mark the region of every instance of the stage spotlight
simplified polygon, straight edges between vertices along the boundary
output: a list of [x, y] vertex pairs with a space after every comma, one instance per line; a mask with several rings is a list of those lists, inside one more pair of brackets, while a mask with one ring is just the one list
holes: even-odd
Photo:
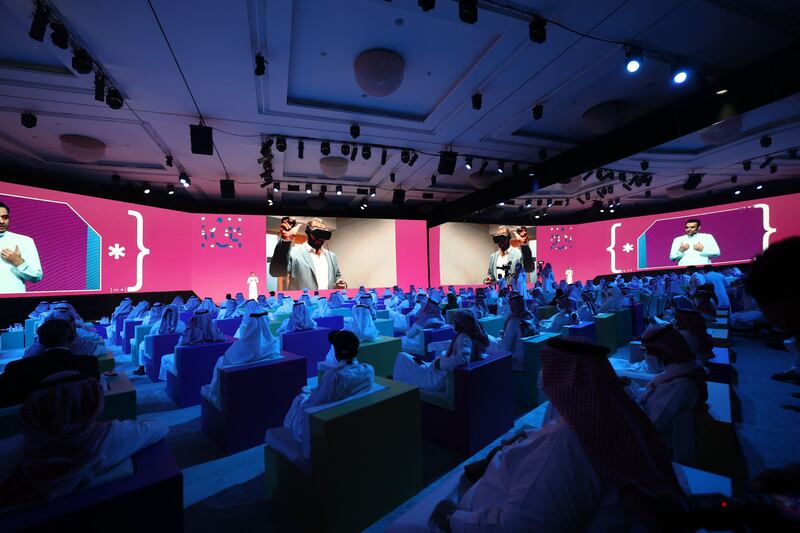
[[184, 188], [188, 188], [191, 184], [191, 180], [188, 175], [184, 174], [186, 173], [181, 173], [179, 176], [179, 182]]
[[418, 6], [425, 12], [427, 12], [435, 8], [435, 0], [418, 0]]
[[71, 65], [74, 70], [81, 74], [87, 74], [91, 72], [93, 68], [93, 61], [86, 50], [82, 49], [74, 49]]
[[759, 184], [756, 186], [756, 190], [762, 190], [764, 186], [762, 185], [764, 184]]
[[459, 0], [458, 10], [459, 12], [459, 18], [463, 23], [474, 24], [478, 21], [478, 11], [477, 0]]
[[631, 191], [632, 189], [632, 187], [627, 183], [623, 183], [623, 189], [624, 187], [627, 191]]
[[466, 156], [465, 159], [465, 167], [467, 170], [471, 170], [472, 168], [473, 161], [473, 157], [471, 156]]
[[47, 24], [49, 19], [50, 13], [47, 7], [41, 3], [37, 3], [33, 16], [33, 18], [29, 32], [29, 36], [36, 41], [43, 42]]
[[313, 190], [313, 188], [312, 184], [308, 183], [307, 183], [305, 187], [305, 190], [306, 194], [311, 194]]
[[640, 167], [642, 171], [647, 171], [649, 168], [649, 162], [646, 160], [644, 160], [640, 162]]
[[647, 187], [649, 187], [651, 185], [653, 177], [650, 173], [642, 178], [642, 183]]
[[739, 178], [735, 175], [732, 175], [730, 178], [731, 183], [737, 183], [738, 179]]
[[646, 198], [650, 198], [652, 194], [652, 191], [650, 190], [646, 190], [645, 192], [645, 196]]
[[364, 197], [361, 202], [360, 207], [363, 211], [364, 210], [368, 207], [368, 198], [366, 197]]
[[396, 174], [395, 172], [391, 172], [389, 176], [390, 178], [390, 182], [394, 183], [396, 180]]
[[609, 213], [613, 214], [615, 211], [615, 209], [611, 208], [609, 209]]
[[397, 188], [399, 189], [394, 189], [393, 193], [392, 202], [393, 205], [399, 207], [403, 205], [405, 200], [405, 190]]
[[275, 146], [278, 151], [282, 153], [286, 151], [287, 147], [287, 142], [285, 137], [278, 137], [275, 142]]
[[280, 184], [278, 181], [274, 181], [276, 182], [273, 182], [273, 186], [272, 188], [274, 192], [279, 192], [280, 190]]
[[585, 194], [585, 198], [586, 200], [590, 200], [591, 196], [591, 193], [590, 192], [586, 192]]
[[357, 157], [358, 153], [358, 146], [354, 144], [351, 149], [350, 154], [350, 159], [351, 161], [355, 161]]
[[614, 189], [613, 185], [609, 185], [607, 188], [608, 195], [609, 194], [613, 194], [614, 190]]
[[263, 55], [258, 52], [255, 57], [255, 63], [254, 74], [257, 76], [264, 76], [266, 72], [266, 63], [265, 59]]
[[548, 199], [547, 202], [547, 206], [548, 208], [552, 207], [553, 203], [554, 202], [550, 199]]
[[297, 149], [297, 153], [298, 159], [304, 159], [304, 143], [303, 139], [298, 141]]
[[537, 202], [537, 207], [541, 207], [543, 205], [543, 201], [542, 199], [538, 199]]
[[703, 174], [693, 173], [688, 176], [686, 181], [682, 186], [684, 190], [694, 190], [701, 184]]
[[774, 164], [769, 167], [770, 173], [770, 174], [774, 174], [776, 173], [778, 169], [777, 165]]
[[539, 215], [538, 213], [534, 215], [535, 220], [536, 219], [539, 219], [540, 217], [540, 213]]
[[410, 150], [402, 150], [401, 153], [401, 162], [405, 164], [408, 164], [410, 158], [409, 151]]
[[340, 149], [342, 156], [346, 156], [345, 157], [349, 156], [350, 152], [351, 149], [349, 144], [342, 144]]
[[113, 87], [109, 87], [106, 93], [106, 104], [112, 109], [117, 110], [122, 108], [124, 104], [124, 101], [122, 96], [117, 89]]
[[796, 149], [788, 149], [787, 152], [790, 159], [798, 159], [798, 150]]
[[479, 169], [479, 173], [482, 174], [486, 169], [488, 165], [488, 161], [484, 159]]
[[439, 161], [437, 169], [437, 173], [444, 175], [454, 175], [455, 169], [457, 163], [458, 153], [452, 151], [446, 150], [439, 153]]
[[342, 185], [337, 185], [335, 189], [335, 191], [336, 195], [341, 196], [343, 192], [342, 187]]
[[627, 177], [626, 173], [624, 171], [620, 171], [618, 174], [618, 179], [621, 181], [626, 181]]
[[271, 170], [267, 171], [265, 169], [265, 172], [261, 173], [260, 176], [261, 177], [263, 181], [260, 185], [261, 188], [265, 188], [272, 184], [273, 182], [272, 176], [272, 172]]
[[269, 206], [275, 205], [274, 204], [274, 198], [272, 193], [268, 193], [267, 198], [267, 202]]
[[95, 72], [94, 91], [94, 97], [96, 101], [105, 102], [105, 77], [102, 72], [98, 70]]
[[472, 95], [471, 100], [473, 110], [480, 110], [482, 106], [482, 94], [478, 92]]
[[168, 183], [170, 184], [167, 184], [167, 194], [170, 195], [174, 195], [175, 193], [175, 189], [173, 184], [172, 183]]
[[581, 205], [585, 205], [585, 201], [581, 197], [577, 197], [576, 199]]
[[543, 44], [546, 40], [547, 36], [546, 25], [547, 21], [543, 18], [535, 15], [529, 23], [529, 37], [532, 42], [539, 44]]
[[519, 164], [515, 163], [513, 163], [511, 169], [512, 169], [512, 173], [513, 175], [517, 175], [519, 172]]
[[528, 167], [528, 175], [529, 177], [533, 177], [535, 174], [533, 166], [532, 165]]
[[769, 148], [772, 144], [772, 140], [771, 136], [767, 135], [760, 138], [760, 146], [764, 148]]
[[21, 115], [21, 124], [26, 128], [30, 129], [36, 127], [38, 121], [36, 116], [29, 112], [23, 112]]
[[741, 190], [738, 189], [734, 191], [734, 195], [739, 195], [741, 194]]
[[594, 171], [589, 171], [583, 176], [582, 181], [586, 181], [591, 178], [592, 175]]
[[376, 189], [375, 187], [371, 187], [369, 192], [369, 196], [374, 198], [376, 195]]
[[151, 192], [151, 188], [150, 184], [145, 182], [143, 185], [143, 193], [146, 194], [150, 194]]
[[547, 150], [543, 148], [538, 151], [538, 156], [540, 160], [544, 160], [547, 159]]
[[432, 176], [431, 174], [430, 182], [431, 186], [436, 186], [437, 181], [437, 177], [434, 173]]
[[541, 104], [537, 104], [533, 106], [532, 111], [532, 115], [534, 120], [540, 120], [543, 116], [543, 105]]
[[165, 157], [165, 163], [167, 167], [173, 167], [174, 165], [173, 158], [174, 157], [168, 154]]
[[625, 64], [627, 72], [631, 73], [635, 73], [640, 69], [643, 62], [641, 51], [637, 47], [626, 47], [626, 60]]
[[415, 152], [414, 152], [408, 164], [409, 166], [413, 166], [416, 162], [418, 159], [418, 154]]
[[688, 79], [689, 75], [689, 71], [685, 68], [675, 67], [672, 72], [672, 80], [674, 84], [679, 85], [685, 83]]
[[330, 142], [328, 141], [322, 141], [320, 145], [320, 151], [323, 156], [327, 156], [330, 155], [331, 149]]
[[600, 198], [603, 198], [605, 196], [605, 192], [604, 187], [603, 189], [599, 189], [596, 191], [598, 196], [600, 196]]
[[747, 160], [742, 163], [743, 170], [748, 171], [750, 171], [752, 166], [752, 165], [751, 161]]
[[528, 198], [525, 202], [525, 208], [531, 208], [532, 206], [532, 201], [529, 199]]
[[69, 35], [65, 27], [62, 23], [55, 22], [50, 25], [52, 31], [51, 36], [51, 40], [54, 45], [63, 50], [68, 49], [69, 45]]
[[499, 174], [503, 174], [505, 169], [504, 167], [505, 163], [506, 162], [500, 161], [497, 164], [497, 171]]
[[381, 152], [381, 166], [382, 166], [386, 164], [388, 155], [387, 152], [386, 148], [383, 148]]
[[362, 156], [364, 160], [369, 160], [371, 157], [371, 146], [369, 145], [364, 145], [361, 150], [362, 152]]
[[350, 127], [350, 134], [353, 139], [357, 139], [360, 135], [360, 127], [357, 123], [353, 123]]
[[758, 168], [763, 169], [770, 165], [774, 159], [772, 156], [767, 156]]

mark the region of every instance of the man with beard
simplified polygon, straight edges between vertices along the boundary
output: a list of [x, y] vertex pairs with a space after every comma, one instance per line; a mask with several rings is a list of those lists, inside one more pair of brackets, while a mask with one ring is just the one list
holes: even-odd
[[335, 254], [324, 247], [325, 242], [332, 237], [332, 231], [328, 230], [324, 222], [318, 218], [311, 219], [306, 225], [307, 243], [294, 247], [293, 242], [300, 226], [291, 217], [285, 217], [281, 219], [280, 234], [280, 240], [275, 247], [269, 269], [270, 275], [274, 277], [289, 276], [289, 290], [300, 290], [305, 289], [316, 290], [342, 289], [348, 287], [341, 275]]

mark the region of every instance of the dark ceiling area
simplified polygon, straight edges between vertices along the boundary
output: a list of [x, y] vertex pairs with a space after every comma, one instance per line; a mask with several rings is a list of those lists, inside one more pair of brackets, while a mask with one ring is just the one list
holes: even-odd
[[800, 24], [794, 0], [530, 1], [479, 1], [475, 13], [461, 13], [458, 0], [441, 0], [425, 11], [416, 0], [286, 0], [101, 2], [97, 0], [0, 0], [0, 180], [188, 211], [310, 214], [427, 219], [431, 225], [453, 220], [526, 223], [576, 222], [673, 210], [800, 191]]

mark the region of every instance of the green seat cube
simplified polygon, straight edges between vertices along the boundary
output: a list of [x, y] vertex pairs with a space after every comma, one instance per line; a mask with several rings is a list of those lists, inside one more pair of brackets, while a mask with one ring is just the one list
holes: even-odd
[[134, 364], [138, 364], [138, 360], [139, 347], [142, 342], [144, 342], [144, 336], [149, 335], [152, 328], [152, 324], [147, 325], [139, 325], [135, 327], [134, 341], [131, 347], [131, 360]]
[[390, 314], [389, 310], [385, 309], [381, 310], [377, 310], [377, 318], [380, 319], [390, 319]]
[[499, 335], [503, 328], [505, 321], [504, 317], [500, 316], [490, 316], [479, 319], [479, 321], [482, 325], [487, 335], [491, 335], [496, 337]]
[[618, 343], [619, 333], [620, 329], [618, 325], [618, 316], [613, 313], [602, 313], [595, 316], [597, 339], [598, 344], [603, 345], [613, 352], [619, 347]]
[[552, 306], [548, 305], [549, 306], [541, 306], [537, 308], [536, 312], [538, 320], [543, 320], [548, 319], [557, 314], [558, 310], [556, 306]]
[[613, 313], [617, 316], [619, 330], [619, 335], [617, 343], [617, 347], [622, 346], [631, 340], [632, 334], [632, 313], [631, 308], [626, 307]]
[[115, 359], [112, 354], [109, 352], [102, 355], [98, 356], [98, 368], [101, 373], [109, 371], [113, 371], [115, 367]]
[[351, 308], [347, 307], [348, 308], [341, 307], [343, 308], [339, 308], [331, 309], [331, 313], [334, 315], [345, 317], [350, 317], [352, 313]]
[[541, 350], [551, 338], [558, 337], [559, 333], [544, 333], [520, 339], [517, 349], [522, 349], [524, 360], [524, 370], [514, 370], [512, 377], [515, 409], [518, 414], [527, 412], [537, 407], [543, 400], [539, 398], [538, 383], [538, 377], [541, 366], [540, 354]]
[[392, 337], [394, 333], [394, 321], [390, 319], [378, 319], [373, 322], [382, 336]]
[[385, 377], [392, 375], [396, 358], [401, 349], [401, 339], [398, 337], [383, 335], [378, 340], [361, 343], [359, 347], [358, 360], [363, 363], [370, 363], [374, 368], [376, 376]]
[[34, 342], [36, 334], [36, 326], [38, 322], [38, 319], [29, 319], [31, 318], [25, 320], [24, 327], [24, 345], [26, 348], [32, 346]]

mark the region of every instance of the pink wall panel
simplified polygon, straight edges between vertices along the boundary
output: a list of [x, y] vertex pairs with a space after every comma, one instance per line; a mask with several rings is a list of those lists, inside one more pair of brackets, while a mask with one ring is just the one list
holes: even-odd
[[406, 291], [412, 283], [417, 287], [428, 286], [428, 256], [425, 237], [427, 229], [425, 221], [415, 220], [395, 220], [397, 284]]
[[439, 225], [430, 229], [428, 233], [429, 245], [430, 282], [430, 287], [438, 287], [441, 282], [440, 251], [440, 240], [441, 234]]

